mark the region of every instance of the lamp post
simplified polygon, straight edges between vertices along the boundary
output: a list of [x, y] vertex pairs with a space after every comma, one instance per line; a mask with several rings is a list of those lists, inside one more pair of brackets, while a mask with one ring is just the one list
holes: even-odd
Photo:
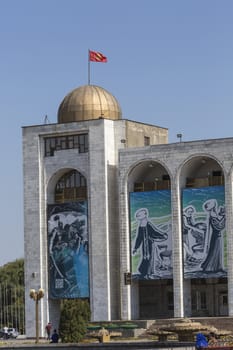
[[180, 133], [176, 135], [178, 136], [177, 137], [180, 141], [181, 143], [182, 141], [182, 136], [184, 136]]
[[38, 309], [39, 301], [44, 295], [44, 290], [40, 288], [37, 292], [35, 289], [31, 289], [29, 294], [30, 298], [32, 298], [35, 302], [35, 314], [36, 332], [36, 343], [40, 342], [39, 341], [39, 314]]

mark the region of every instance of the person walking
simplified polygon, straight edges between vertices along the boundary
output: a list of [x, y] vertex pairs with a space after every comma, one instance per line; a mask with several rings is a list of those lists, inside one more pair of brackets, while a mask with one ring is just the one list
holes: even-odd
[[51, 322], [48, 322], [48, 323], [45, 328], [46, 330], [47, 336], [47, 340], [50, 340], [51, 336], [51, 332], [52, 326]]

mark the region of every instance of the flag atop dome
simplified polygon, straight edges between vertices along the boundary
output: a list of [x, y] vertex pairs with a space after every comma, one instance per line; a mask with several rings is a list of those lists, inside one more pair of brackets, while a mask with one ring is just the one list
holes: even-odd
[[106, 63], [107, 61], [107, 57], [102, 54], [102, 53], [94, 51], [89, 50], [89, 61], [96, 62]]

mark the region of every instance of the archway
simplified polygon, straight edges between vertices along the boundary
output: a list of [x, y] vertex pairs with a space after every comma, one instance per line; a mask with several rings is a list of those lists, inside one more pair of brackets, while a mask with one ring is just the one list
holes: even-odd
[[149, 160], [145, 160], [134, 166], [129, 175], [128, 179], [130, 220], [131, 261], [132, 281], [131, 289], [132, 295], [132, 312], [133, 318], [152, 319], [160, 317], [172, 317], [174, 312], [173, 297], [172, 250], [171, 209], [170, 177], [166, 168], [158, 162]]
[[63, 169], [50, 181], [49, 192], [50, 203], [47, 207], [48, 237], [49, 273], [49, 297], [53, 299], [76, 298], [89, 298], [89, 259], [88, 254], [87, 193], [86, 179], [81, 173], [74, 169], [65, 170]]
[[[182, 231], [183, 243], [184, 286], [185, 298], [185, 316], [218, 316], [226, 314], [226, 305], [221, 305], [222, 301], [227, 299], [227, 271], [226, 267], [227, 263], [226, 244], [225, 217], [225, 199], [224, 176], [223, 170], [217, 160], [207, 155], [201, 155], [190, 158], [183, 166], [180, 173], [180, 182], [182, 194], [182, 218], [183, 227]], [[224, 298], [220, 297], [224, 294]]]

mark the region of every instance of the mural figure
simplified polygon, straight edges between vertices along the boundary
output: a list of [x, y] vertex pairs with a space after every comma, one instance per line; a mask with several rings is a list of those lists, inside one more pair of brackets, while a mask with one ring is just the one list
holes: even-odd
[[210, 277], [226, 277], [227, 271], [224, 262], [226, 257], [225, 236], [225, 221], [226, 223], [224, 204], [225, 203], [224, 190], [224, 186], [215, 186], [211, 187], [188, 189], [183, 190], [183, 203], [186, 203], [183, 209], [183, 240], [184, 262], [184, 274], [185, 278], [206, 278], [207, 274]]
[[[87, 216], [85, 212], [85, 205], [82, 209], [82, 205], [77, 203], [70, 204], [66, 203], [59, 206], [49, 206], [48, 231], [48, 239], [50, 263], [50, 289], [51, 297], [66, 298], [89, 297], [89, 285], [88, 281], [89, 277], [88, 268], [88, 249], [87, 226]], [[76, 207], [75, 210], [71, 209], [71, 207]]]
[[159, 268], [159, 270], [167, 270], [172, 271], [172, 260], [171, 262], [172, 256], [172, 250], [170, 249], [169, 248], [167, 244], [163, 244], [165, 245], [158, 245], [157, 248], [159, 249], [160, 265], [158, 266]]
[[[51, 261], [50, 266], [53, 277], [53, 281], [55, 282], [55, 285], [51, 284], [50, 285], [56, 295], [58, 291], [66, 294], [69, 290], [69, 293], [75, 289], [77, 285], [77, 282], [73, 262], [74, 251], [72, 248], [68, 239], [68, 232], [67, 227], [63, 227], [62, 223], [58, 221], [58, 226], [54, 228], [50, 235], [49, 248], [50, 257]], [[59, 215], [56, 215], [54, 220], [60, 220]]]
[[[165, 232], [158, 227], [153, 224], [149, 219], [149, 214], [147, 208], [139, 208], [135, 213], [135, 217], [138, 222], [137, 233], [135, 241], [133, 251], [134, 255], [140, 247], [141, 249], [141, 260], [138, 267], [138, 270], [142, 278], [148, 279], [149, 278], [153, 278], [152, 276], [155, 272], [155, 270], [162, 267], [163, 260], [159, 252], [159, 248], [156, 242], [161, 242], [167, 240], [168, 236], [167, 232]], [[168, 253], [171, 254], [171, 252]]]
[[223, 247], [222, 232], [225, 228], [225, 210], [221, 205], [218, 209], [217, 202], [215, 199], [210, 199], [204, 203], [203, 208], [208, 214], [208, 228], [205, 243], [205, 251], [206, 257], [204, 261], [201, 265], [202, 269], [206, 272], [209, 271], [220, 272], [224, 272], [223, 259]]
[[202, 221], [196, 222], [195, 221], [194, 217], [196, 213], [196, 209], [191, 205], [186, 207], [183, 211], [183, 238], [184, 256], [184, 260], [187, 265], [193, 265], [200, 262], [200, 257], [198, 253], [204, 253], [204, 247], [206, 231], [206, 223]]

